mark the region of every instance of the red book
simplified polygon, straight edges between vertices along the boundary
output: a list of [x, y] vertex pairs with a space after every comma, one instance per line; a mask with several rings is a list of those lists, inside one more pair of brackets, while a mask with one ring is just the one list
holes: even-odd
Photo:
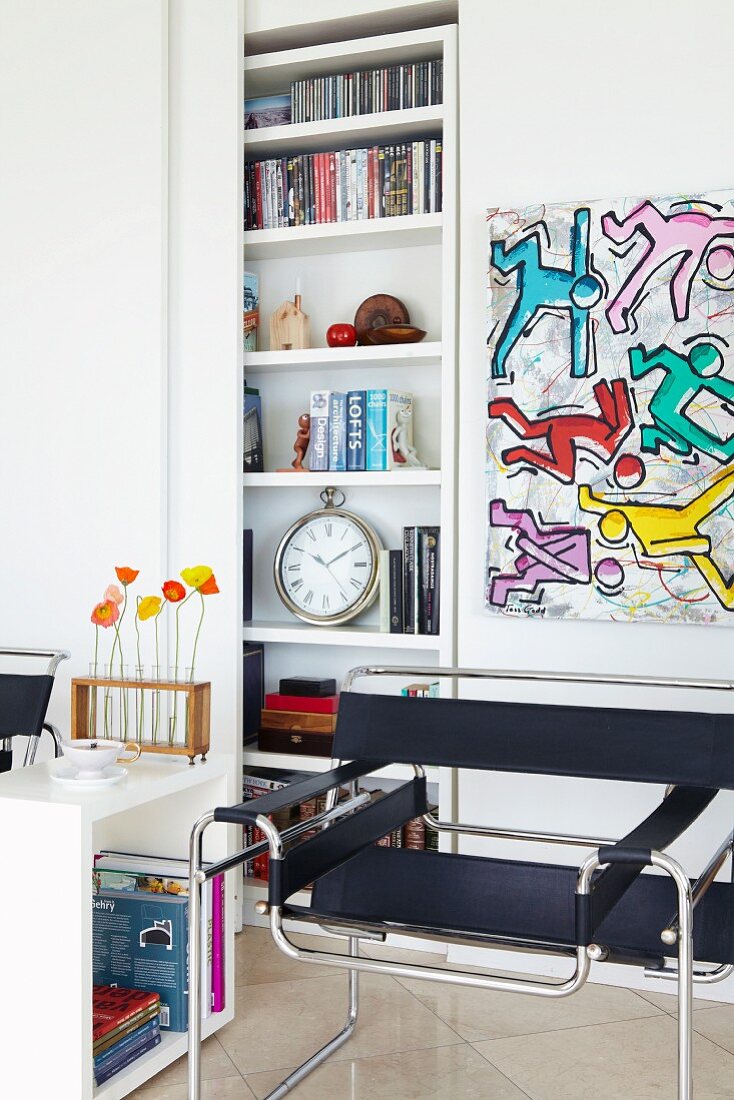
[[265, 694], [265, 709], [316, 714], [334, 714], [338, 712], [339, 700], [339, 694], [321, 697], [313, 697], [286, 695], [277, 692]]
[[93, 1042], [96, 1042], [142, 1012], [158, 1005], [160, 1001], [159, 994], [141, 990], [105, 985], [94, 985], [93, 990]]
[[321, 180], [320, 164], [321, 158], [321, 154], [313, 154], [314, 182], [314, 198], [315, 224], [321, 224], [323, 220], [322, 213]]
[[318, 189], [319, 193], [319, 209], [318, 222], [323, 225], [327, 220], [326, 181], [325, 161], [326, 159], [326, 154], [322, 153], [317, 156], [318, 165], [319, 187]]

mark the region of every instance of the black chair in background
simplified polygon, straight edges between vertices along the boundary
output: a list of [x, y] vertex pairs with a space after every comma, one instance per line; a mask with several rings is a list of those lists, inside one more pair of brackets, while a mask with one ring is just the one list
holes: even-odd
[[71, 656], [67, 651], [0, 647], [0, 658], [46, 659], [47, 665], [44, 673], [32, 673], [0, 672], [0, 773], [11, 770], [13, 755], [13, 738], [20, 736], [28, 738], [24, 761], [24, 767], [34, 762], [40, 738], [44, 731], [48, 732], [54, 740], [54, 756], [59, 757], [61, 737], [55, 726], [45, 720], [56, 671], [59, 663]]
[[[238, 805], [214, 809], [197, 820], [190, 837], [189, 1042], [189, 1100], [200, 1100], [200, 940], [201, 884], [267, 849], [270, 853], [268, 902], [257, 903], [269, 916], [274, 943], [291, 959], [348, 969], [349, 999], [346, 1027], [273, 1090], [266, 1100], [280, 1100], [349, 1038], [357, 1022], [359, 973], [364, 971], [559, 999], [579, 991], [588, 978], [592, 961], [621, 963], [642, 968], [647, 976], [676, 981], [678, 996], [678, 1100], [692, 1100], [692, 983], [715, 983], [734, 973], [734, 883], [713, 880], [732, 853], [734, 835], [731, 830], [693, 883], [679, 862], [664, 851], [703, 813], [721, 790], [734, 790], [734, 715], [676, 710], [651, 710], [521, 703], [451, 698], [421, 699], [350, 691], [357, 678], [393, 676], [505, 682], [536, 681], [695, 689], [718, 695], [732, 692], [732, 683], [570, 674], [394, 667], [352, 669], [343, 685], [331, 771]], [[425, 765], [664, 785], [665, 793], [648, 817], [619, 840], [436, 819], [427, 802]], [[360, 955], [360, 941], [383, 941], [389, 933], [568, 957], [575, 967], [563, 981], [436, 968]], [[591, 850], [580, 867], [378, 846], [374, 842], [418, 816], [443, 833], [586, 847]], [[202, 836], [214, 821], [259, 827], [267, 839], [207, 868], [202, 866]], [[312, 922], [348, 941], [348, 955], [296, 946], [284, 928], [285, 922]], [[413, 766], [415, 777], [375, 802], [359, 790], [359, 779], [394, 762]], [[314, 798], [329, 791], [325, 811], [279, 832], [269, 815]], [[312, 882], [311, 906], [296, 905], [288, 899]], [[338, 802], [339, 787], [347, 789], [346, 799]], [[642, 874], [650, 866], [665, 874]]]

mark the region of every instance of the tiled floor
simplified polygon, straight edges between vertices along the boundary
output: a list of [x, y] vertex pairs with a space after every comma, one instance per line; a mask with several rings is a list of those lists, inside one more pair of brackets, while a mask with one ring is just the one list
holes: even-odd
[[[293, 1100], [546, 1100], [676, 1100], [676, 998], [667, 994], [642, 995], [629, 990], [588, 984], [576, 997], [554, 1001], [365, 974], [360, 981], [360, 1017], [354, 1036], [333, 1058], [299, 1086]], [[342, 1028], [346, 1011], [346, 977], [342, 972], [290, 961], [276, 950], [265, 930], [247, 929], [236, 941], [237, 1017], [204, 1045], [202, 1100], [261, 1100], [295, 1066]], [[698, 1000], [694, 1017], [695, 1100], [734, 1100], [734, 1007]], [[134, 1094], [140, 1100], [186, 1100], [186, 1062], [183, 1058]], [[441, 964], [439, 957], [371, 948], [372, 952]], [[320, 942], [308, 936], [309, 947]]]

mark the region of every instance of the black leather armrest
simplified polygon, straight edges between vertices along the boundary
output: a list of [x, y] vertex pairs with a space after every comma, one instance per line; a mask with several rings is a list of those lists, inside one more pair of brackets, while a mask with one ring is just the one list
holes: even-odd
[[243, 825], [255, 823], [258, 816], [270, 814], [307, 801], [341, 785], [368, 774], [386, 764], [379, 762], [353, 761], [327, 772], [289, 785], [281, 789], [230, 807], [220, 807], [214, 810], [214, 821]]

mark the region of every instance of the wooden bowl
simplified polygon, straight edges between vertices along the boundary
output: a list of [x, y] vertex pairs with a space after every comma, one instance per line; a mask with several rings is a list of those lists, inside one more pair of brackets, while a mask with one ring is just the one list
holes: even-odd
[[376, 345], [418, 343], [426, 336], [426, 331], [408, 324], [395, 324], [393, 325], [385, 325], [370, 329], [364, 334], [364, 343]]

